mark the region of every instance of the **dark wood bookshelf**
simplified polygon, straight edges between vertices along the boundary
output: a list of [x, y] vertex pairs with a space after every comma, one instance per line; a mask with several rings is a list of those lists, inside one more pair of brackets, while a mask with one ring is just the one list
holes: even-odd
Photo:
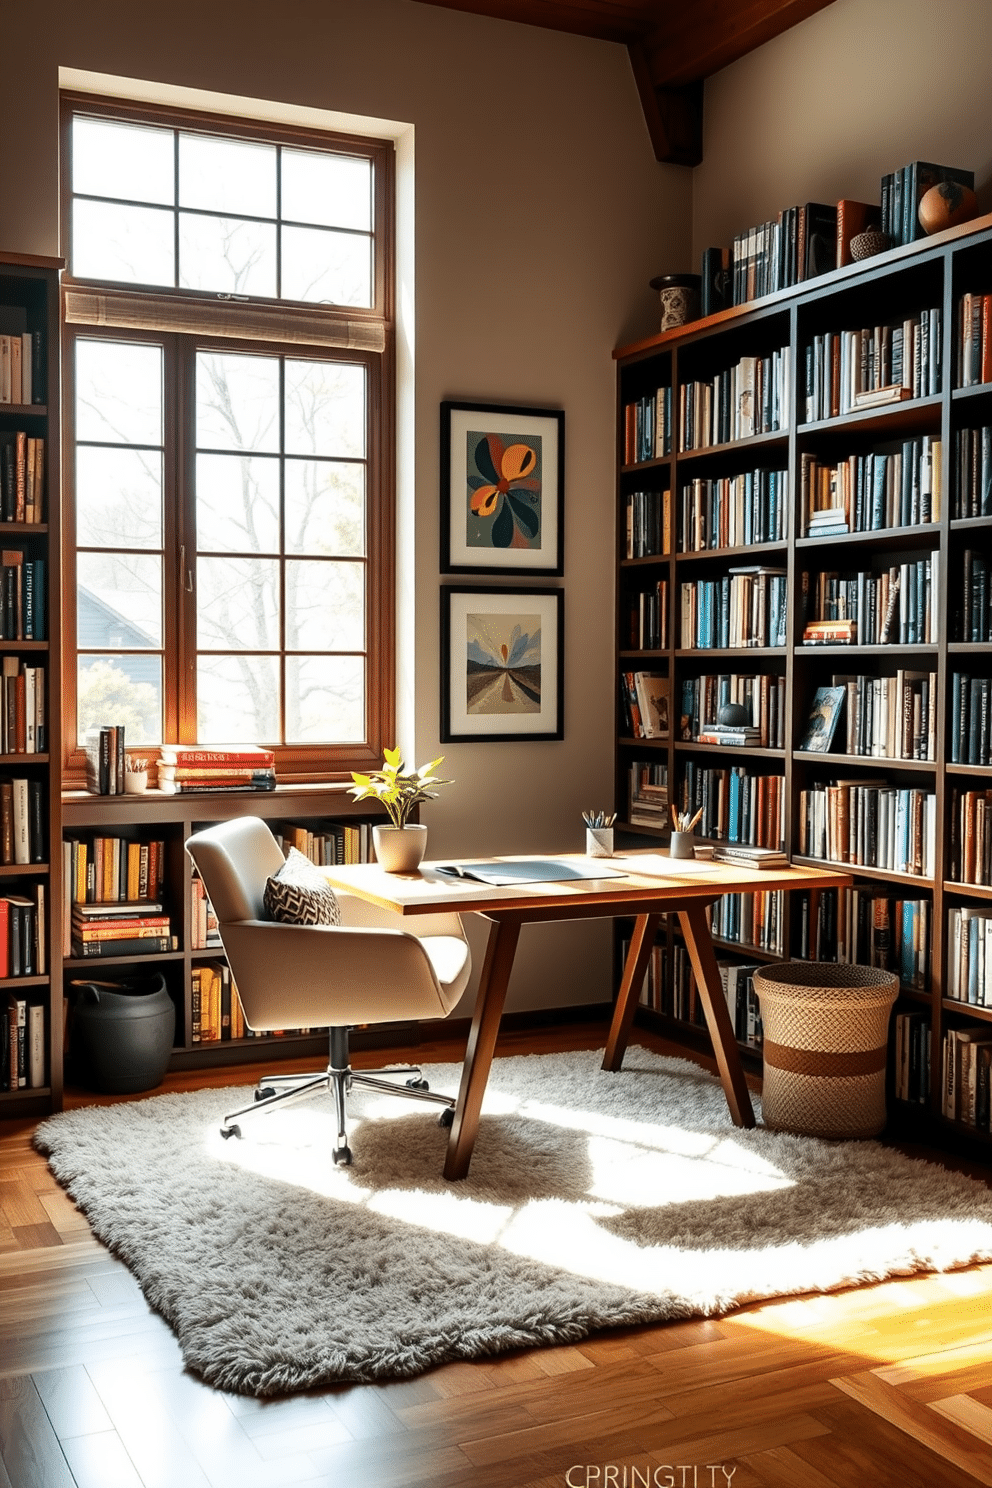
[[45, 971], [2, 979], [5, 1039], [10, 998], [43, 1008], [43, 1068], [39, 1084], [0, 1090], [0, 1115], [34, 1115], [60, 1108], [62, 1097], [62, 987], [58, 932], [61, 902], [59, 792], [60, 783], [55, 761], [61, 760], [60, 599], [60, 394], [59, 259], [0, 252], [0, 305], [5, 333], [27, 332], [41, 340], [41, 366], [31, 369], [41, 379], [31, 390], [42, 402], [0, 404], [0, 442], [12, 443], [18, 431], [44, 440], [44, 489], [41, 494], [41, 522], [0, 521], [0, 542], [46, 564], [44, 640], [2, 639], [0, 649], [3, 658], [30, 658], [30, 665], [44, 667], [44, 708], [48, 747], [43, 753], [9, 752], [0, 757], [0, 772], [6, 777], [25, 777], [42, 782], [45, 818], [42, 862], [0, 864], [0, 887], [4, 896], [19, 894], [35, 902], [34, 965]]
[[[949, 880], [952, 797], [948, 776], [959, 786], [992, 786], [992, 766], [950, 763], [951, 675], [968, 655], [977, 674], [992, 675], [992, 641], [975, 644], [951, 639], [969, 536], [992, 545], [992, 517], [953, 518], [958, 430], [992, 423], [992, 383], [956, 388], [959, 297], [989, 291], [992, 215], [617, 350], [617, 441], [616, 612], [618, 641], [642, 566], [668, 585], [668, 648], [644, 654], [616, 645], [616, 673], [643, 666], [670, 678], [671, 737], [666, 741], [634, 738], [625, 722], [619, 674], [616, 680], [615, 806], [619, 830], [642, 842], [664, 844], [668, 832], [629, 824], [631, 767], [636, 762], [667, 767], [669, 801], [678, 804], [683, 772], [691, 761], [705, 771], [741, 763], [750, 774], [782, 776], [786, 848], [796, 863], [846, 869], [856, 888], [891, 887], [891, 900], [921, 899], [930, 903], [930, 991], [902, 989], [900, 1006], [929, 1011], [932, 1036], [930, 1089], [925, 1103], [891, 1102], [894, 1122], [919, 1122], [930, 1137], [990, 1138], [941, 1114], [941, 1050], [947, 1027], [992, 1021], [992, 1011], [943, 997], [950, 955], [948, 913], [953, 906], [992, 906], [992, 887]], [[935, 799], [936, 861], [932, 878], [850, 863], [829, 864], [798, 854], [802, 791], [817, 782], [853, 778], [924, 790]], [[814, 336], [900, 322], [934, 306], [941, 312], [939, 392], [808, 422], [805, 418], [805, 351]], [[940, 510], [933, 522], [818, 537], [802, 536], [800, 473], [804, 453], [828, 465], [926, 435], [940, 440]], [[633, 489], [669, 491], [670, 548], [679, 541], [682, 492], [697, 476], [715, 480], [773, 467], [788, 471], [788, 531], [783, 541], [624, 560], [627, 496]], [[905, 562], [912, 551], [937, 560], [935, 643], [870, 645], [802, 645], [801, 576], [821, 569], [847, 571]], [[936, 674], [935, 758], [924, 760], [802, 751], [813, 693], [836, 673], [891, 677], [902, 669]], [[683, 450], [679, 412], [682, 385], [707, 381], [747, 356], [765, 357], [785, 345], [789, 353], [787, 427], [736, 441]], [[731, 568], [758, 566], [786, 569], [788, 645], [700, 648], [681, 645], [681, 584], [722, 577]], [[785, 749], [707, 745], [679, 737], [684, 680], [703, 675], [762, 675], [785, 680]], [[671, 387], [673, 450], [664, 459], [622, 467], [626, 405], [662, 387]], [[706, 1031], [655, 1011], [643, 1012], [650, 1024], [697, 1047]], [[719, 955], [741, 959], [780, 959], [753, 946], [719, 940]], [[678, 931], [666, 925], [658, 942], [669, 977]], [[785, 950], [797, 943], [795, 913], [786, 895], [782, 940]]]
[[59, 963], [67, 978], [161, 969], [176, 1007], [176, 1035], [169, 1068], [175, 1070], [228, 1065], [295, 1056], [326, 1057], [326, 1037], [317, 1031], [230, 1039], [192, 1040], [191, 971], [205, 962], [225, 959], [222, 946], [195, 947], [191, 891], [193, 870], [183, 844], [198, 828], [236, 815], [253, 814], [264, 818], [277, 832], [283, 824], [305, 823], [319, 830], [333, 824], [382, 821], [385, 815], [370, 802], [357, 803], [348, 792], [349, 780], [322, 783], [280, 783], [274, 791], [171, 794], [152, 788], [141, 794], [104, 796], [81, 790], [64, 790], [60, 798], [61, 834], [66, 838], [89, 840], [97, 836], [120, 836], [132, 841], [162, 840], [165, 847], [165, 884], [163, 898], [177, 946], [176, 950], [125, 956], [81, 958], [66, 954], [60, 937], [58, 943]]

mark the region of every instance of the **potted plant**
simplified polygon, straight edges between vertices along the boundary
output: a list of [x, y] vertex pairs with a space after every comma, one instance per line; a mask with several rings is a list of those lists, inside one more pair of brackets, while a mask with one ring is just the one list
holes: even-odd
[[377, 860], [389, 872], [410, 872], [418, 867], [426, 852], [427, 826], [409, 822], [409, 818], [421, 801], [437, 797], [436, 787], [453, 782], [433, 774], [445, 757], [440, 757], [410, 773], [405, 773], [400, 750], [385, 748], [383, 768], [366, 774], [352, 772], [354, 784], [350, 791], [357, 801], [372, 799], [380, 801], [390, 818], [391, 825], [373, 825], [373, 837]]

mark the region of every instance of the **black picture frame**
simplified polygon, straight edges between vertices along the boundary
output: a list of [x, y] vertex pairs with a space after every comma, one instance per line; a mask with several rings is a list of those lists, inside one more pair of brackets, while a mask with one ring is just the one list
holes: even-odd
[[[564, 467], [564, 414], [563, 410], [445, 400], [440, 407], [440, 571], [445, 574], [494, 573], [517, 576], [560, 577], [563, 573]], [[489, 439], [509, 438], [504, 454], [523, 444], [536, 458], [532, 465], [524, 455], [495, 471]], [[481, 490], [494, 490], [492, 480], [486, 485], [487, 475], [507, 482], [507, 489], [490, 497], [491, 510], [473, 510], [472, 504]], [[478, 458], [487, 462], [485, 471], [475, 462]]]
[[[441, 588], [440, 740], [445, 743], [479, 743], [555, 741], [564, 738], [564, 591], [546, 586], [527, 589], [452, 584]], [[534, 634], [539, 631], [537, 662], [539, 674], [535, 679]], [[493, 660], [489, 675], [485, 676], [487, 656]], [[512, 666], [514, 648], [518, 648], [518, 666]]]

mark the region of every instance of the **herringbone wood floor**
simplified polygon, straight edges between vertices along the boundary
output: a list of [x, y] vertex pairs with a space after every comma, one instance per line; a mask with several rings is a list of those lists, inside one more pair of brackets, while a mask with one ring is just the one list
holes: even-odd
[[[0, 1296], [4, 1341], [0, 1385], [0, 1488], [276, 1488], [280, 1485], [334, 1484], [362, 1488], [431, 1484], [439, 1488], [705, 1488], [730, 1481], [735, 1488], [936, 1488], [992, 1482], [992, 1266], [742, 1309], [724, 1318], [600, 1334], [576, 1346], [526, 1351], [492, 1361], [446, 1366], [413, 1381], [331, 1390], [265, 1403], [212, 1391], [185, 1373], [171, 1331], [148, 1308], [127, 1269], [104, 1250], [30, 1145], [31, 1123], [6, 1123], [0, 1138]], [[595, 1027], [505, 1037], [498, 1052], [598, 1046], [603, 1031]], [[243, 1068], [168, 1079], [166, 1088], [245, 1082], [256, 1074]], [[417, 1049], [424, 1061], [461, 1058], [459, 1046], [446, 1043]], [[643, 1041], [667, 1053], [662, 1041], [643, 1035]]]

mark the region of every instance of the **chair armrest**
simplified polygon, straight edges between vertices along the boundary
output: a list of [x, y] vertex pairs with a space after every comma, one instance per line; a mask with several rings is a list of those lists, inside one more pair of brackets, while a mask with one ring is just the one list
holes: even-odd
[[289, 925], [271, 921], [245, 920], [222, 924], [221, 936], [244, 1009], [247, 1025], [253, 1029], [338, 1026], [443, 1017], [449, 1010], [427, 954], [417, 937], [401, 929]]

